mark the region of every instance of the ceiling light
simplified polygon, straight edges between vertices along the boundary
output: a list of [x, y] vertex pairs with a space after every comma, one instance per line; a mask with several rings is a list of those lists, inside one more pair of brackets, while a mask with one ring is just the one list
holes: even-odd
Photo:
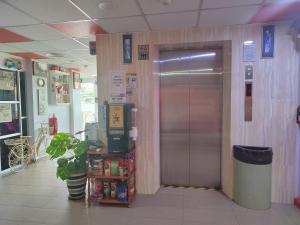
[[172, 2], [172, 0], [160, 0], [160, 3], [165, 6], [167, 6], [171, 4]]
[[102, 10], [112, 9], [113, 7], [113, 2], [111, 1], [102, 1], [98, 4], [98, 8]]
[[64, 54], [60, 53], [59, 53], [49, 52], [51, 53], [46, 53], [45, 56], [48, 57], [55, 57], [59, 58], [64, 57]]

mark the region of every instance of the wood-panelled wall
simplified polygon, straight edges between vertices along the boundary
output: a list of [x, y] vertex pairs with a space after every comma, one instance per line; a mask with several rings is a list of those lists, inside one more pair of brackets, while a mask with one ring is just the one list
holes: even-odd
[[[225, 133], [223, 137], [229, 137], [223, 142], [222, 159], [222, 181], [223, 191], [232, 198], [233, 184], [232, 158], [231, 149], [234, 144], [269, 146], [273, 147], [274, 154], [272, 184], [272, 201], [277, 202], [291, 203], [296, 193], [296, 128], [295, 119], [297, 103], [298, 87], [298, 57], [292, 41], [287, 32], [289, 26], [285, 24], [276, 24], [275, 57], [271, 59], [262, 59], [260, 55], [261, 37], [261, 25], [243, 25], [220, 27], [213, 27], [175, 31], [153, 32], [133, 33], [133, 63], [129, 65], [122, 64], [122, 34], [106, 34], [97, 36], [97, 60], [99, 99], [99, 103], [109, 99], [109, 75], [111, 70], [123, 70], [130, 73], [137, 73], [138, 85], [131, 99], [138, 107], [138, 118], [137, 122], [139, 133], [137, 144], [137, 184], [138, 192], [151, 194], [156, 192], [160, 185], [159, 138], [159, 83], [158, 74], [159, 70], [157, 64], [152, 62], [158, 59], [158, 46], [170, 44], [175, 45], [204, 43], [214, 41], [229, 41], [224, 46], [225, 75], [230, 77], [227, 85], [231, 86], [231, 90], [224, 91], [224, 95], [230, 95], [230, 101], [226, 103], [230, 118], [224, 125], [228, 127], [229, 133]], [[244, 65], [242, 57], [243, 52], [242, 43], [247, 40], [253, 40], [256, 44], [256, 62], [253, 63], [254, 69], [253, 100], [253, 122], [244, 122]], [[137, 60], [137, 44], [150, 44], [150, 60], [141, 62]]]

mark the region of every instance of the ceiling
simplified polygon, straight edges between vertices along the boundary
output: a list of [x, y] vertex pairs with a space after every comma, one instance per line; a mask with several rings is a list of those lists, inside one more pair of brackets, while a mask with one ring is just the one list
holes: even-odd
[[300, 14], [300, 0], [0, 0], [0, 52], [4, 52], [14, 55], [33, 58], [50, 64], [54, 64], [69, 68], [78, 68], [86, 75], [96, 75], [96, 57], [89, 54], [89, 41], [95, 40], [95, 34], [108, 33], [177, 29], [194, 27], [213, 26], [266, 22], [291, 19]]

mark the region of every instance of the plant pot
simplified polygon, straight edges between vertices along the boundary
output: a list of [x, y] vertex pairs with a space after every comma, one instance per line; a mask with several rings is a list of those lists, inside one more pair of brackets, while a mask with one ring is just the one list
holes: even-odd
[[87, 175], [86, 172], [79, 172], [71, 175], [69, 179], [67, 179], [67, 185], [69, 193], [69, 199], [72, 200], [76, 200], [80, 199], [85, 198], [85, 192], [87, 179]]

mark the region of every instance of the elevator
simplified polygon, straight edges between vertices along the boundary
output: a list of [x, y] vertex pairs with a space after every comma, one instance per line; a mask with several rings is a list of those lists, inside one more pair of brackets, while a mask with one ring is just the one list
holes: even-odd
[[223, 57], [221, 48], [213, 48], [202, 50], [161, 50], [159, 62], [160, 70], [160, 140], [161, 162], [161, 184], [166, 185], [191, 186], [201, 187], [218, 188], [221, 184], [221, 161], [222, 127], [223, 71]]

